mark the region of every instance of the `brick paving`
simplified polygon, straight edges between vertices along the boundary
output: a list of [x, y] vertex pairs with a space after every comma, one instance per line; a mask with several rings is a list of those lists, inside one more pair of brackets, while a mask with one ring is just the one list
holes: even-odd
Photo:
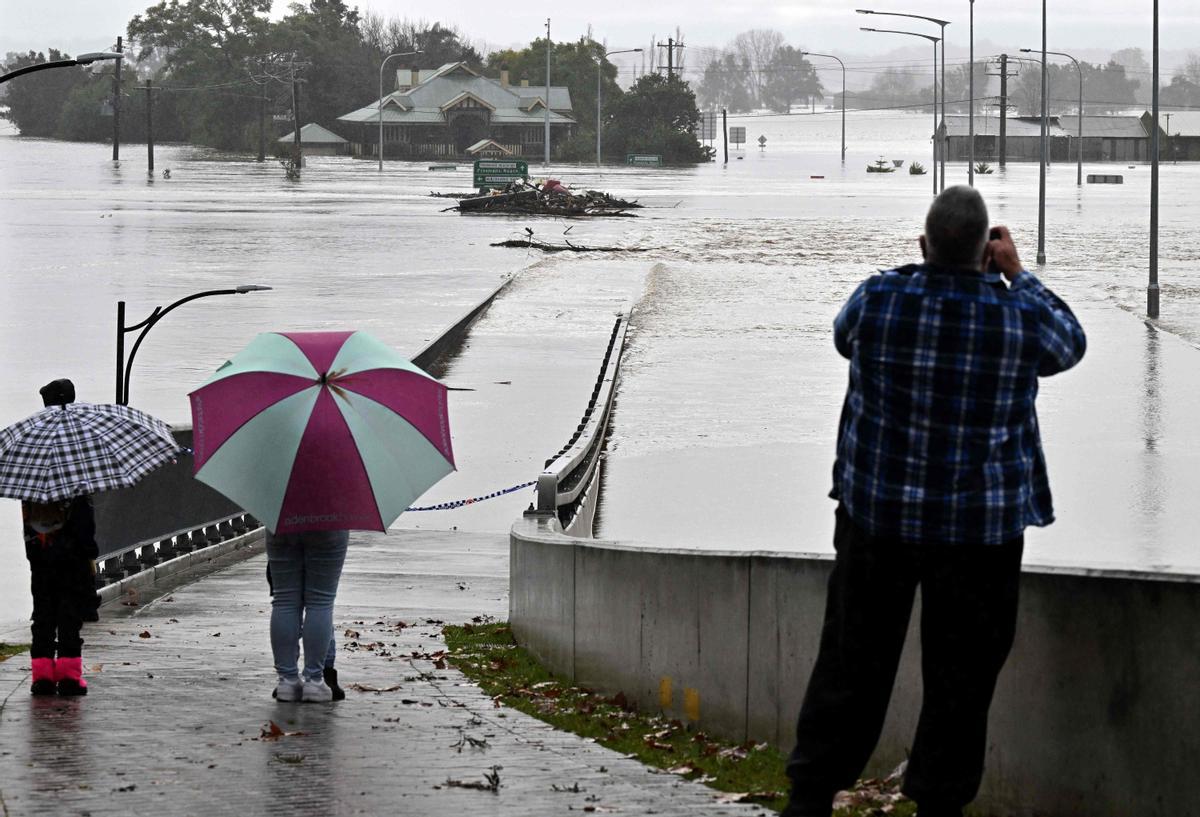
[[[591, 813], [678, 815], [764, 815], [762, 807], [718, 802], [718, 793], [670, 774], [652, 772], [637, 762], [510, 709], [497, 707], [454, 668], [439, 669], [427, 655], [443, 648], [437, 622], [459, 623], [478, 615], [505, 616], [507, 607], [507, 539], [504, 535], [400, 531], [387, 535], [354, 535], [335, 614], [340, 649], [337, 666], [348, 700], [335, 704], [279, 704], [269, 697], [274, 684], [268, 637], [268, 604], [262, 555], [233, 565], [137, 607], [116, 605], [85, 630], [84, 660], [92, 692], [80, 700], [30, 697], [27, 657], [0, 662], [0, 813], [4, 815], [268, 815], [297, 813], [348, 815], [561, 815]], [[447, 785], [448, 780], [482, 784], [495, 766], [501, 784], [496, 792]], [[263, 740], [262, 729], [272, 720], [289, 735]]]

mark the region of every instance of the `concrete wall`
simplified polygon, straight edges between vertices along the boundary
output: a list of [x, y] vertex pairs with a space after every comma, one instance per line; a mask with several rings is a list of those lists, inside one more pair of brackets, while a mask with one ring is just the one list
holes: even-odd
[[[551, 668], [585, 686], [625, 695], [644, 709], [661, 711], [737, 740], [765, 740], [790, 751], [794, 724], [819, 642], [831, 556], [666, 550], [563, 537], [553, 520], [529, 518], [516, 523], [511, 532], [510, 620], [518, 639]], [[1200, 577], [1028, 567], [1024, 571], [1016, 645], [1000, 679], [990, 717], [987, 769], [977, 806], [990, 813], [1026, 817], [1159, 817], [1200, 814], [1200, 776], [1190, 773], [1200, 745]], [[921, 692], [918, 608], [915, 612], [884, 732], [868, 772], [887, 772], [905, 758], [915, 727]]]

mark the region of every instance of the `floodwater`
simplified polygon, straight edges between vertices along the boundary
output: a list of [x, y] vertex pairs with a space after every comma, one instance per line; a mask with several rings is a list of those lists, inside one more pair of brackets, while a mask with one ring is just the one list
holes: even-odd
[[[481, 322], [448, 372], [459, 471], [428, 492], [422, 504], [473, 497], [531, 479], [574, 429], [615, 312], [635, 308], [607, 465], [598, 534], [652, 544], [709, 548], [827, 550], [832, 506], [825, 496], [846, 369], [830, 343], [830, 323], [844, 297], [871, 270], [913, 260], [932, 177], [865, 174], [865, 165], [880, 156], [930, 164], [927, 120], [922, 116], [850, 113], [846, 164], [838, 161], [838, 115], [730, 119], [747, 127], [752, 146], [719, 162], [690, 169], [555, 168], [569, 185], [604, 189], [648, 205], [637, 218], [575, 222], [465, 217], [439, 211], [453, 202], [427, 197], [430, 190], [467, 190], [470, 170], [436, 174], [420, 163], [375, 164], [343, 158], [312, 158], [301, 182], [287, 183], [279, 166], [177, 145], [157, 148], [155, 177], [147, 176], [144, 145], [124, 145], [119, 166], [104, 145], [59, 143], [0, 135], [0, 332], [8, 358], [0, 389], [0, 424], [39, 409], [37, 386], [58, 376], [74, 378], [82, 400], [107, 401], [114, 392], [115, 302], [127, 300], [130, 323], [193, 291], [252, 283], [275, 287], [271, 292], [211, 298], [186, 305], [157, 324], [136, 356], [130, 402], [170, 421], [188, 420], [186, 393], [260, 330], [363, 328], [413, 353], [511, 273], [516, 281]], [[1200, 165], [1163, 165], [1161, 224], [1162, 334], [1142, 328], [1148, 247], [1148, 167], [1097, 165], [1084, 172], [1122, 172], [1125, 185], [1076, 187], [1074, 165], [1054, 165], [1048, 178], [1045, 281], [1079, 308], [1093, 339], [1087, 362], [1043, 386], [1042, 419], [1062, 523], [1028, 537], [1030, 558], [1061, 563], [1200, 569], [1187, 536], [1198, 446], [1189, 424], [1197, 375], [1176, 378], [1165, 373], [1194, 368], [1200, 337], [1200, 273], [1194, 241]], [[1018, 163], [977, 180], [996, 222], [1009, 224], [1028, 266], [1036, 253], [1037, 166]], [[522, 492], [443, 514], [407, 514], [398, 525], [503, 531], [531, 497]], [[521, 234], [528, 225], [539, 238], [644, 248], [645, 253], [613, 255], [537, 254], [488, 245]], [[23, 584], [15, 503], [0, 503], [7, 581]], [[1092, 461], [1075, 455], [1089, 446], [1123, 451], [1113, 483], [1101, 491], [1087, 486]], [[1054, 537], [1071, 516], [1092, 518], [1095, 527]], [[1134, 442], [1104, 432], [1113, 422], [1138, 431]], [[950, 182], [966, 182], [965, 164], [950, 166]], [[1111, 349], [1096, 334], [1114, 326]]]

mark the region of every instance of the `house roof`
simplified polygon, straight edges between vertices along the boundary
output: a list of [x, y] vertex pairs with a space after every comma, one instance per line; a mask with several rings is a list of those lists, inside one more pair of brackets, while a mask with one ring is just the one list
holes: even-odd
[[492, 139], [484, 139], [477, 142], [466, 149], [466, 153], [473, 155], [485, 150], [497, 150], [507, 155], [511, 155], [512, 151]]
[[[1040, 137], [1040, 117], [1010, 117], [1006, 120], [1006, 136], [1010, 138], [1031, 137]], [[968, 115], [948, 115], [945, 122], [947, 137], [969, 137], [970, 127]], [[997, 135], [999, 131], [999, 116], [981, 116], [977, 115], [974, 122], [976, 135]], [[1053, 137], [1062, 137], [1068, 135], [1059, 122], [1059, 117], [1051, 116], [1047, 118], [1048, 124], [1048, 136]]]
[[[1082, 125], [1082, 138], [1096, 137], [1111, 138], [1131, 138], [1146, 139], [1148, 134], [1139, 116], [1090, 116], [1084, 115]], [[1074, 136], [1079, 133], [1079, 116], [1059, 116], [1062, 129], [1068, 134]]]
[[[336, 145], [349, 144], [347, 140], [316, 123], [308, 123], [300, 128], [301, 144], [325, 144]], [[281, 143], [293, 143], [295, 131], [293, 131], [276, 140]]]
[[[545, 88], [504, 86], [497, 80], [481, 76], [465, 63], [449, 63], [425, 76], [422, 71], [422, 80], [418, 85], [398, 90], [384, 97], [382, 117], [384, 123], [399, 124], [432, 124], [445, 122], [444, 111], [455, 104], [471, 98], [491, 110], [491, 121], [496, 124], [537, 123], [543, 121], [544, 115], [539, 106], [531, 110], [532, 101], [545, 97]], [[573, 124], [569, 90], [564, 87], [551, 86], [551, 124]], [[354, 123], [368, 123], [378, 121], [380, 114], [378, 101], [339, 117], [339, 121]]]

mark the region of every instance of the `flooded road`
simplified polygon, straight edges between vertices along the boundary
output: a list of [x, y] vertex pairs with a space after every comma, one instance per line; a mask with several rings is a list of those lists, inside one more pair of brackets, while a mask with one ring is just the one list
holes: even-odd
[[[413, 353], [511, 273], [517, 281], [475, 328], [470, 345], [448, 371], [452, 402], [459, 472], [421, 498], [427, 504], [484, 493], [530, 479], [571, 431], [582, 408], [571, 395], [589, 385], [613, 311], [636, 305], [604, 482], [598, 535], [693, 547], [827, 550], [833, 505], [825, 498], [846, 368], [830, 343], [830, 321], [847, 294], [872, 270], [913, 260], [931, 185], [929, 176], [865, 174], [865, 166], [879, 156], [930, 163], [924, 116], [850, 114], [846, 165], [837, 160], [837, 116], [730, 119], [768, 147], [731, 153], [731, 161], [684, 169], [557, 167], [553, 174], [574, 186], [603, 189], [648, 205], [636, 218], [573, 223], [457, 216], [429, 190], [467, 190], [470, 170], [435, 174], [419, 163], [372, 164], [345, 158], [312, 158], [300, 183], [287, 183], [279, 166], [187, 147], [159, 147], [156, 177], [147, 178], [143, 146], [127, 145], [119, 167], [107, 160], [108, 147], [0, 137], [0, 337], [8, 354], [0, 391], [0, 421], [7, 424], [39, 408], [36, 389], [55, 376], [75, 379], [81, 399], [109, 401], [114, 391], [115, 302], [127, 300], [131, 322], [190, 292], [254, 282], [274, 291], [201, 300], [174, 312], [150, 333], [134, 367], [130, 402], [173, 422], [188, 419], [186, 393], [260, 330], [355, 327]], [[1198, 485], [1196, 459], [1187, 460], [1193, 381], [1170, 374], [1200, 360], [1200, 266], [1195, 241], [1200, 165], [1163, 165], [1161, 227], [1162, 334], [1146, 334], [1137, 317], [1144, 309], [1148, 246], [1148, 166], [1098, 165], [1084, 172], [1122, 172], [1125, 185], [1076, 187], [1074, 165], [1054, 165], [1049, 173], [1045, 281], [1079, 309], [1093, 343], [1082, 369], [1045, 382], [1041, 412], [1060, 517], [1090, 515], [1104, 526], [1053, 539], [1055, 528], [1030, 535], [1030, 557], [1075, 564], [1200, 566], [1185, 532], [1196, 520], [1181, 503]], [[1036, 254], [1037, 166], [1013, 163], [1003, 172], [975, 176], [996, 222], [1009, 224], [1027, 265]], [[400, 525], [502, 531], [530, 497], [522, 493], [441, 516], [406, 514]], [[644, 254], [564, 257], [489, 247], [490, 242], [522, 236], [529, 225], [541, 239], [611, 244], [648, 248]], [[1072, 450], [1108, 444], [1123, 476], [1107, 491], [1094, 490]], [[20, 559], [15, 503], [0, 503], [6, 559]], [[1157, 447], [1122, 453], [1127, 437], [1108, 430], [1117, 424]], [[950, 166], [949, 182], [966, 182], [965, 165]], [[1079, 427], [1080, 395], [1093, 425]], [[1098, 336], [1113, 326], [1111, 348]]]

